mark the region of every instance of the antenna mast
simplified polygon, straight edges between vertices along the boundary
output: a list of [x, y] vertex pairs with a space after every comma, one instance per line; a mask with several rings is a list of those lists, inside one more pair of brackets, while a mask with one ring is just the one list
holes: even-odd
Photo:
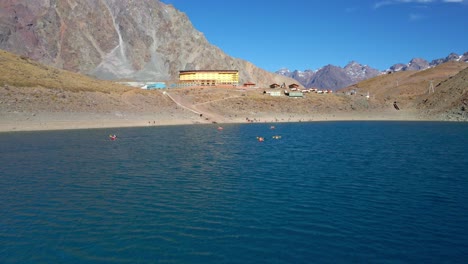
[[433, 94], [434, 92], [433, 79], [432, 81], [431, 79], [428, 91], [429, 95], [432, 91]]

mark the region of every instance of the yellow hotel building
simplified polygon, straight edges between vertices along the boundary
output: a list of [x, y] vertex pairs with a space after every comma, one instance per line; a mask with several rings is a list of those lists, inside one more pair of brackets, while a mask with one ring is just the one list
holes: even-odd
[[239, 77], [238, 70], [194, 70], [190, 71], [179, 71], [179, 85], [182, 86], [224, 86], [228, 85], [237, 86], [239, 82]]

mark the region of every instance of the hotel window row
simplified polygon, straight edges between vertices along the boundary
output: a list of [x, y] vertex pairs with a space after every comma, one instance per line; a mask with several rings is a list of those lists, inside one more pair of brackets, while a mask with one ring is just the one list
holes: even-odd
[[191, 71], [179, 71], [179, 86], [207, 86], [230, 85], [237, 86], [239, 81], [239, 75], [237, 70], [195, 70]]

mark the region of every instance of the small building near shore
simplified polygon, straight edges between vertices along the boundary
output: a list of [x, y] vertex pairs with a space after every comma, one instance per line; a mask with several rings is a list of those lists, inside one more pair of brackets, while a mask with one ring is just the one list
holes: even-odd
[[295, 89], [296, 91], [299, 87], [299, 85], [295, 83], [292, 83], [294, 84], [290, 84], [288, 87], [291, 89]]
[[281, 91], [272, 91], [267, 93], [271, 94], [269, 95], [272, 96], [276, 96], [274, 97], [278, 96], [281, 96]]
[[243, 84], [244, 87], [251, 88], [255, 87], [255, 83], [249, 82], [247, 82]]
[[166, 83], [162, 82], [150, 82], [146, 83], [143, 87], [142, 85], [142, 89], [149, 89], [147, 90], [156, 89], [162, 89], [166, 88]]
[[303, 97], [303, 93], [299, 91], [295, 91], [293, 92], [289, 92], [289, 97]]
[[118, 83], [129, 86], [144, 89], [162, 89], [167, 88], [167, 86], [165, 82], [149, 82], [141, 81], [139, 82], [136, 81], [132, 82], [118, 82]]
[[275, 83], [274, 83], [270, 85], [270, 88], [278, 88], [281, 86], [279, 84]]

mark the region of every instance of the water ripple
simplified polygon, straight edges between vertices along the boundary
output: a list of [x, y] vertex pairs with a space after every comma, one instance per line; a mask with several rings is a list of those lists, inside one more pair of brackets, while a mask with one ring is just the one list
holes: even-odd
[[[462, 263], [467, 254], [468, 183], [465, 173], [468, 169], [467, 140], [468, 125], [454, 123], [355, 122], [277, 124], [274, 131], [266, 124], [226, 125], [221, 133], [211, 126], [191, 126], [125, 129], [118, 129], [119, 141], [107, 141], [108, 130], [86, 130], [4, 134], [0, 135], [2, 170], [0, 177], [0, 245], [0, 263], [148, 263], [161, 262], [184, 263], [248, 263], [373, 262]], [[269, 140], [274, 133], [282, 135], [281, 140], [256, 141], [256, 136], [263, 136]]]

